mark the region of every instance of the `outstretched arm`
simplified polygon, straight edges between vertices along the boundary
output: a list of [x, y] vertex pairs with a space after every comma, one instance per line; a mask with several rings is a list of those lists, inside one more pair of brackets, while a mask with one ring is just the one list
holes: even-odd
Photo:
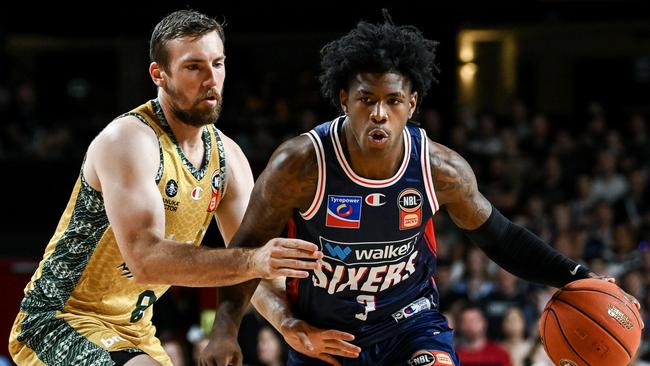
[[[229, 247], [241, 247], [258, 246], [279, 235], [294, 211], [307, 208], [315, 193], [317, 181], [317, 164], [312, 144], [307, 136], [299, 136], [281, 145], [272, 156], [266, 168], [256, 182], [243, 220]], [[250, 299], [260, 280], [252, 280], [238, 285], [219, 289], [219, 302], [212, 337], [213, 341], [236, 339], [240, 323]], [[235, 355], [235, 359], [221, 355], [210, 355], [202, 360], [202, 364], [209, 365], [216, 361], [219, 365], [228, 363], [241, 364], [240, 355]], [[305, 250], [295, 248], [295, 257], [305, 256]], [[278, 265], [287, 266], [292, 263], [275, 260]], [[275, 254], [270, 252], [271, 257]]]
[[168, 284], [188, 286], [217, 286], [230, 285], [257, 277], [270, 277], [269, 268], [264, 269], [258, 264], [266, 260], [259, 251], [243, 248], [234, 250], [212, 249], [190, 245], [165, 238], [165, 214], [162, 200], [154, 178], [160, 163], [158, 142], [153, 130], [133, 117], [124, 117], [113, 122], [96, 137], [89, 147], [83, 170], [84, 177], [92, 187], [102, 193], [107, 216], [116, 238], [119, 249], [136, 282], [150, 284]]
[[445, 205], [450, 217], [489, 257], [506, 270], [524, 279], [556, 287], [560, 287], [574, 280], [596, 276], [586, 268], [556, 251], [535, 234], [505, 218], [479, 191], [474, 173], [468, 163], [455, 152], [441, 145], [430, 141], [430, 158], [434, 175], [434, 185], [440, 205]]

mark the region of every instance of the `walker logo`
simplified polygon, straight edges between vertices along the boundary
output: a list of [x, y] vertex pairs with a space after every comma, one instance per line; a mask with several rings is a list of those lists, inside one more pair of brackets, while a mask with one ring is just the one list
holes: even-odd
[[326, 226], [330, 227], [359, 229], [360, 225], [362, 197], [358, 196], [348, 196], [328, 195], [328, 201], [326, 222]]
[[319, 239], [320, 246], [326, 258], [349, 265], [370, 264], [383, 264], [396, 262], [402, 260], [414, 252], [419, 233], [413, 236], [402, 240], [387, 242], [358, 242], [348, 243], [340, 242], [321, 237]]
[[341, 260], [345, 260], [345, 259], [349, 254], [352, 250], [348, 247], [345, 247], [345, 249], [340, 249], [342, 248], [336, 245], [332, 245], [329, 243], [325, 243], [325, 248], [328, 253], [332, 256]]
[[382, 200], [385, 196], [384, 194], [378, 193], [373, 193], [366, 196], [365, 199], [366, 204], [377, 207], [380, 206], [384, 205], [386, 202]]

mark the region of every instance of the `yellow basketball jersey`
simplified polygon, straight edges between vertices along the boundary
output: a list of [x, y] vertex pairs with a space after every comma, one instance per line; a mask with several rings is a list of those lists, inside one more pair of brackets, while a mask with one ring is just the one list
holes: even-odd
[[[170, 287], [166, 285], [145, 285], [136, 283], [118, 248], [113, 231], [106, 215], [102, 194], [88, 185], [81, 172], [67, 206], [54, 235], [46, 248], [44, 256], [26, 289], [19, 316], [12, 330], [10, 348], [13, 355], [23, 352], [36, 353], [41, 360], [46, 353], [44, 325], [52, 329], [66, 329], [74, 334], [78, 333], [96, 345], [112, 351], [139, 348], [151, 354], [156, 352], [146, 349], [150, 343], [159, 348], [151, 321], [153, 304]], [[224, 148], [217, 129], [212, 125], [204, 127], [202, 139], [205, 149], [202, 168], [197, 169], [187, 160], [168, 125], [157, 100], [153, 100], [124, 115], [134, 116], [154, 130], [159, 140], [160, 163], [156, 179], [165, 208], [165, 238], [199, 246], [218, 205], [224, 189], [226, 168]], [[97, 332], [97, 327], [109, 328], [109, 332]], [[44, 361], [48, 363], [56, 363], [63, 360]], [[164, 354], [158, 360], [166, 361]], [[30, 350], [23, 349], [26, 343]]]

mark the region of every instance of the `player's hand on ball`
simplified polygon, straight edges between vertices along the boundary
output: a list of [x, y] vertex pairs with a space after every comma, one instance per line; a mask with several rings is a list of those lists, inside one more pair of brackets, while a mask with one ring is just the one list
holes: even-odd
[[[629, 301], [633, 303], [637, 308], [640, 311], [641, 307], [640, 303], [636, 298], [625, 291], [621, 289], [624, 295], [627, 299]], [[616, 282], [615, 278], [606, 276], [601, 276], [596, 274], [590, 271], [589, 276], [592, 278], [604, 280], [608, 282], [615, 283], [617, 283]], [[643, 321], [641, 325], [644, 325]]]
[[315, 244], [297, 239], [275, 238], [268, 241], [265, 245], [260, 248], [256, 249], [252, 257], [252, 263], [257, 278], [270, 279], [283, 276], [291, 277], [304, 278], [309, 276], [309, 270], [320, 269], [321, 264], [320, 260], [324, 255]]
[[284, 321], [281, 325], [281, 332], [285, 340], [293, 349], [310, 357], [319, 359], [332, 365], [340, 366], [341, 364], [332, 356], [339, 356], [351, 358], [355, 358], [359, 356], [360, 348], [348, 342], [353, 340], [354, 336], [348, 333], [336, 330], [326, 330], [314, 327], [299, 319], [292, 318]]

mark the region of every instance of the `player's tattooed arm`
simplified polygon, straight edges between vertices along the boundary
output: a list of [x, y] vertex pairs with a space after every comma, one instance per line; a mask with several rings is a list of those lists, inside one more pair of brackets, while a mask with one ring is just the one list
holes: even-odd
[[265, 169], [257, 180], [253, 189], [247, 210], [242, 223], [230, 246], [260, 246], [268, 240], [279, 235], [293, 213], [294, 209], [306, 209], [310, 205], [316, 190], [318, 170], [315, 152], [312, 144], [307, 136], [299, 136], [283, 144], [275, 151]]
[[[280, 234], [295, 209], [307, 209], [315, 193], [318, 176], [317, 163], [314, 149], [308, 137], [300, 136], [281, 145], [272, 156], [266, 168], [255, 183], [247, 209], [240, 227], [228, 247], [259, 247]], [[210, 344], [202, 355], [202, 364], [220, 364], [224, 359], [235, 362], [241, 354], [236, 343], [239, 326], [254, 291], [259, 283], [259, 278], [236, 285], [219, 289], [219, 303]], [[296, 249], [296, 259], [308, 256]], [[273, 257], [273, 251], [268, 255]]]
[[448, 213], [453, 221], [462, 229], [471, 230], [480, 226], [487, 220], [491, 213], [491, 203], [479, 192], [475, 175], [467, 161], [454, 151], [442, 145], [429, 141], [429, 154], [435, 192], [440, 206], [445, 205]]

